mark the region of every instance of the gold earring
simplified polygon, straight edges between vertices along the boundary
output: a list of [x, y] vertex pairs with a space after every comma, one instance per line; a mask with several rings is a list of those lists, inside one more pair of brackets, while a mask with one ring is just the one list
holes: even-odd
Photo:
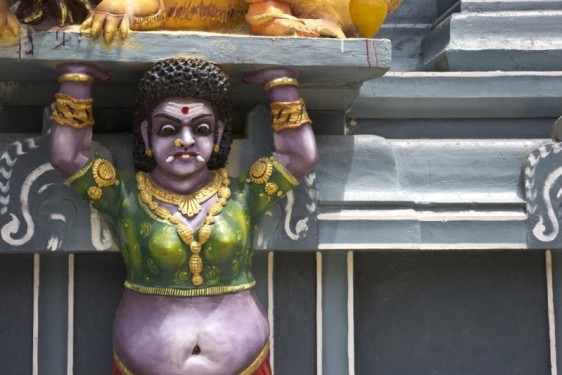
[[153, 156], [153, 152], [152, 152], [151, 148], [145, 148], [145, 152], [146, 156], [151, 157]]
[[181, 140], [178, 138], [177, 137], [174, 141], [174, 146], [178, 148], [182, 146], [183, 145]]
[[216, 154], [217, 153], [220, 151], [220, 146], [217, 144], [215, 144], [213, 150]]

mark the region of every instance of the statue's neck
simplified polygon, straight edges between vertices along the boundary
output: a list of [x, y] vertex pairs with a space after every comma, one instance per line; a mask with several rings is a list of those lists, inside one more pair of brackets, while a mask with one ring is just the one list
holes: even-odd
[[187, 194], [192, 194], [205, 185], [213, 178], [213, 173], [206, 168], [202, 168], [188, 176], [178, 176], [169, 174], [164, 172], [158, 168], [155, 168], [149, 175], [154, 184], [164, 189], [174, 193], [186, 195]]

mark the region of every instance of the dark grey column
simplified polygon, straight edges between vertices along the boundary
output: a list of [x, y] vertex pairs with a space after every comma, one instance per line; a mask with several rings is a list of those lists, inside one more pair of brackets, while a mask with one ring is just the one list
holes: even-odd
[[32, 370], [33, 298], [33, 254], [20, 255], [4, 254], [0, 256], [0, 299], [0, 330], [1, 334], [0, 345], [0, 374], [31, 374]]
[[348, 339], [347, 288], [347, 252], [324, 252], [322, 255], [322, 304], [323, 330], [322, 334], [323, 338], [323, 357], [322, 374], [327, 375], [341, 375], [348, 374]]
[[274, 335], [275, 344], [274, 365], [276, 375], [303, 374], [316, 374], [316, 262], [314, 253], [292, 253], [276, 252], [274, 260], [274, 300], [275, 304], [274, 317]]
[[86, 375], [110, 374], [112, 361], [112, 335], [113, 319], [123, 291], [123, 283], [126, 278], [123, 262], [120, 253], [100, 253], [94, 254], [75, 255], [75, 303], [74, 360], [74, 374]]
[[68, 254], [51, 254], [40, 257], [39, 298], [38, 369], [40, 375], [67, 374], [67, 368], [68, 300]]

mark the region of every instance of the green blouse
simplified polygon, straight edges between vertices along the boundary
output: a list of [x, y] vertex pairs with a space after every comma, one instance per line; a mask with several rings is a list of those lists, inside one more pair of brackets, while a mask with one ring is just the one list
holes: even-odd
[[[273, 203], [298, 184], [297, 180], [284, 168], [273, 155], [257, 160], [249, 171], [237, 179], [230, 178], [231, 195], [219, 215], [215, 216], [210, 238], [203, 244], [200, 255], [203, 263], [201, 275], [203, 283], [197, 286], [193, 285], [189, 264], [192, 254], [188, 246], [181, 239], [174, 224], [155, 215], [139, 197], [139, 190], [135, 178], [118, 172], [108, 160], [95, 157], [66, 181], [73, 188], [92, 203], [95, 208], [112, 218], [112, 229], [119, 243], [127, 271], [126, 287], [142, 293], [175, 296], [195, 296], [216, 295], [235, 292], [251, 288], [255, 283], [251, 270], [253, 251], [253, 238], [261, 216]], [[193, 230], [196, 239], [199, 228]]]

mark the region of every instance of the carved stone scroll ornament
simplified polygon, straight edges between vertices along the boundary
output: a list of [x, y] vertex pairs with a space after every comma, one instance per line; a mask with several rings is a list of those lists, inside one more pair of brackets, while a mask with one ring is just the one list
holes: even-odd
[[68, 186], [64, 185], [63, 180], [48, 161], [49, 147], [49, 136], [13, 141], [0, 155], [0, 249], [8, 251], [105, 250], [116, 247], [112, 236], [105, 224], [101, 222], [98, 213], [85, 202], [76, 197]]
[[527, 207], [527, 244], [529, 248], [562, 248], [562, 235], [561, 231], [562, 207], [562, 143], [558, 141], [540, 145], [531, 151], [524, 162], [523, 170], [525, 183], [525, 195]]

